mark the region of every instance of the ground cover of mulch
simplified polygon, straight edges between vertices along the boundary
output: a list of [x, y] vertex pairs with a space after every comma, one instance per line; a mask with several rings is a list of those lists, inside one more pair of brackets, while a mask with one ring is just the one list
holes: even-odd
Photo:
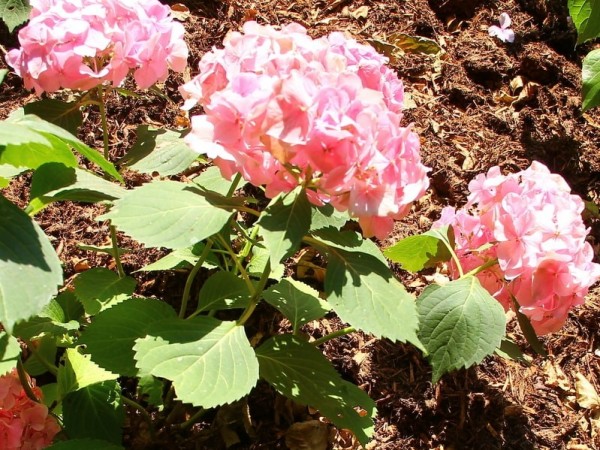
[[[188, 120], [180, 111], [181, 99], [176, 88], [195, 74], [199, 58], [213, 46], [219, 46], [225, 34], [249, 19], [276, 25], [295, 21], [307, 27], [314, 37], [336, 30], [346, 31], [360, 40], [385, 41], [394, 32], [434, 39], [443, 49], [442, 55], [398, 55], [392, 62], [411, 97], [404, 117], [421, 136], [423, 161], [431, 168], [432, 188], [381, 246], [386, 247], [402, 237], [427, 230], [445, 205], [461, 206], [465, 202], [468, 180], [497, 164], [506, 172], [524, 169], [535, 159], [563, 176], [578, 195], [600, 205], [600, 111], [580, 113], [581, 59], [593, 45], [575, 47], [576, 33], [568, 18], [566, 0], [302, 0], [294, 2], [275, 0], [184, 1], [189, 13], [182, 15], [191, 52], [189, 73], [171, 77], [163, 86], [169, 99], [150, 94], [142, 98], [112, 98], [108, 104], [111, 138], [111, 158], [116, 162], [135, 141], [135, 127], [141, 123], [181, 130]], [[531, 351], [511, 321], [508, 335], [521, 345], [529, 361], [519, 362], [490, 356], [480, 366], [446, 376], [436, 385], [430, 384], [431, 369], [417, 349], [357, 333], [327, 343], [322, 348], [343, 376], [367, 391], [379, 406], [372, 449], [563, 449], [580, 450], [600, 448], [600, 430], [592, 428], [594, 412], [577, 404], [577, 374], [583, 375], [600, 393], [600, 289], [592, 289], [587, 304], [574, 311], [561, 331], [541, 339], [550, 355], [545, 359]], [[307, 439], [322, 427], [315, 411], [294, 405], [275, 395], [269, 387], [260, 383], [247, 401], [207, 414], [201, 422], [185, 433], [172, 429], [157, 412], [153, 414], [160, 428], [157, 440], [151, 441], [136, 413], [129, 413], [125, 443], [132, 449], [267, 449], [312, 449]], [[94, 221], [103, 208], [67, 202], [53, 205], [36, 216], [63, 260], [67, 281], [86, 268], [113, 265], [109, 257], [80, 249], [78, 244], [108, 245], [107, 225]], [[176, 303], [182, 292], [185, 273], [174, 272], [157, 275], [135, 273], [141, 295], [156, 295]], [[0, 88], [0, 118], [33, 98], [13, 73]], [[122, 258], [129, 274], [165, 254], [160, 250], [143, 248], [121, 235], [120, 246], [133, 250]], [[500, 12], [510, 13], [517, 38], [513, 44], [505, 44], [487, 34], [487, 27], [497, 23]], [[86, 123], [79, 137], [89, 144], [102, 148], [98, 112], [86, 109]], [[275, 333], [289, 325], [268, 308], [252, 326], [263, 332]], [[27, 177], [22, 177], [2, 193], [23, 207], [27, 202]], [[333, 315], [304, 329], [315, 338], [343, 326]], [[331, 447], [350, 450], [356, 444], [347, 432], [330, 430]], [[600, 221], [591, 211], [587, 216], [591, 242], [597, 254], [600, 247]], [[425, 287], [426, 280], [398, 270], [398, 276], [414, 293]], [[297, 275], [318, 278], [319, 261], [301, 260]], [[127, 184], [130, 188], [149, 180], [148, 176], [126, 173]], [[17, 46], [14, 36], [2, 29], [0, 41], [5, 48]]]

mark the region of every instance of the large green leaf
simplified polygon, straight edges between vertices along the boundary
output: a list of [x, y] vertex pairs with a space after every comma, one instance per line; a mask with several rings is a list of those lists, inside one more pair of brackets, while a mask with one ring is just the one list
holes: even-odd
[[137, 364], [143, 374], [150, 374], [173, 381], [177, 396], [181, 401], [206, 408], [214, 407], [235, 401], [248, 394], [257, 382], [258, 376], [258, 362], [242, 326], [238, 326], [235, 322], [222, 322], [210, 317], [202, 316], [189, 320], [169, 319], [153, 324], [148, 331], [148, 336], [137, 340], [135, 347]]
[[146, 184], [129, 192], [122, 198], [116, 201], [112, 209], [100, 218], [102, 220], [109, 219], [121, 230], [130, 235], [135, 239], [149, 247], [164, 247], [173, 249], [188, 247], [219, 232], [228, 221], [232, 213], [212, 203], [195, 185], [171, 181], [158, 181]]
[[[73, 439], [83, 439], [88, 438], [106, 441], [120, 445], [122, 438], [122, 428], [124, 424], [125, 414], [121, 399], [119, 383], [115, 381], [107, 381], [93, 384], [69, 394], [63, 401], [63, 421], [67, 435]], [[85, 449], [89, 447], [78, 447]], [[112, 450], [109, 446], [107, 450]]]
[[204, 283], [199, 293], [198, 311], [204, 311], [224, 309], [228, 309], [245, 308], [248, 304], [251, 297], [247, 284], [241, 278], [230, 272], [223, 271], [219, 271], [209, 277]]
[[277, 391], [297, 402], [316, 408], [339, 428], [348, 429], [354, 433], [361, 444], [366, 445], [374, 430], [373, 419], [377, 413], [374, 401], [363, 391], [356, 386], [342, 379], [329, 362], [314, 346], [295, 336], [289, 335], [274, 336], [261, 345], [256, 351], [260, 367], [260, 376], [270, 383]]
[[14, 369], [21, 354], [21, 348], [17, 339], [3, 331], [0, 331], [0, 376], [2, 376]]
[[47, 450], [83, 450], [81, 449], [90, 450], [125, 450], [123, 446], [102, 440], [92, 439], [69, 439], [71, 440], [58, 442], [45, 449]]
[[439, 229], [433, 229], [422, 234], [408, 237], [403, 239], [384, 251], [384, 255], [391, 260], [401, 264], [404, 269], [409, 271], [416, 272], [441, 262], [448, 261], [451, 257], [448, 247], [453, 240], [451, 228], [446, 226]]
[[568, 6], [571, 17], [578, 33], [578, 38], [577, 43], [579, 44], [599, 36], [600, 34], [600, 0], [568, 0]]
[[155, 299], [133, 298], [124, 301], [96, 315], [92, 322], [83, 332], [79, 341], [82, 345], [86, 345], [86, 352], [91, 354], [92, 360], [102, 367], [112, 372], [127, 376], [134, 376], [138, 373], [135, 364], [133, 347], [137, 338], [146, 337], [148, 328], [155, 322], [170, 318], [176, 318], [177, 314], [172, 307], [161, 301]]
[[428, 353], [433, 370], [433, 383], [437, 382], [443, 374], [461, 368], [467, 368], [482, 361], [484, 357], [493, 353], [500, 345], [505, 333], [505, 315], [502, 307], [480, 284], [476, 277], [469, 276], [453, 281], [443, 286], [435, 286], [424, 291], [417, 301], [421, 327], [419, 336]]
[[582, 110], [585, 111], [600, 104], [600, 49], [597, 49], [590, 52], [583, 60], [582, 77], [582, 93], [583, 99]]
[[44, 99], [28, 103], [24, 107], [25, 114], [32, 114], [36, 115], [42, 119], [61, 127], [76, 136], [81, 125], [83, 118], [78, 102], [65, 102], [55, 99]]
[[82, 169], [68, 167], [60, 163], [46, 163], [37, 168], [33, 175], [31, 185], [30, 202], [26, 211], [31, 215], [35, 214], [52, 202], [66, 200], [93, 203], [105, 200], [112, 200], [122, 197], [127, 191], [119, 186]]
[[331, 204], [326, 204], [326, 205], [319, 207], [311, 205], [311, 221], [310, 230], [312, 231], [330, 227], [338, 229], [342, 227], [350, 219], [348, 213], [335, 210]]
[[23, 23], [28, 19], [31, 8], [27, 0], [0, 0], [0, 16], [7, 26], [10, 33], [19, 25]]
[[120, 163], [126, 165], [130, 168], [139, 172], [151, 174], [156, 172], [163, 176], [175, 175], [187, 169], [190, 165], [199, 155], [195, 152], [183, 141], [181, 133], [163, 129], [152, 129], [145, 125], [141, 125], [136, 129], [137, 139], [134, 145], [128, 153], [121, 159]]
[[321, 318], [331, 310], [331, 306], [326, 302], [320, 299], [318, 291], [302, 282], [289, 278], [285, 278], [263, 292], [263, 298], [270, 304], [278, 309], [285, 317], [289, 319], [295, 332], [302, 326], [310, 321]]
[[260, 228], [259, 234], [263, 237], [266, 247], [269, 251], [271, 267], [276, 267], [283, 259], [292, 255], [299, 247], [302, 239], [309, 231], [311, 219], [311, 209], [305, 192], [302, 188], [297, 188], [289, 193], [280, 195], [274, 198], [262, 213], [258, 221]]
[[65, 398], [68, 394], [87, 387], [94, 384], [117, 379], [118, 375], [110, 372], [100, 367], [90, 359], [90, 355], [83, 355], [75, 348], [68, 348], [64, 355], [64, 363], [59, 366], [57, 375], [58, 391], [59, 398]]
[[58, 286], [62, 284], [62, 268], [58, 257], [47, 237], [36, 223], [27, 215], [11, 202], [0, 196], [0, 321], [6, 330], [10, 332], [17, 321], [28, 318], [40, 312], [43, 308], [57, 292]]
[[389, 268], [378, 259], [370, 254], [330, 248], [329, 257], [325, 280], [325, 289], [328, 301], [341, 319], [355, 327], [380, 337], [386, 337], [392, 340], [407, 341], [422, 348], [416, 334], [418, 326], [418, 318], [414, 299], [394, 277]]
[[83, 304], [86, 313], [93, 315], [130, 297], [134, 292], [136, 285], [135, 279], [128, 277], [120, 278], [117, 273], [105, 268], [100, 267], [91, 269], [81, 273], [77, 276], [74, 282], [76, 298]]

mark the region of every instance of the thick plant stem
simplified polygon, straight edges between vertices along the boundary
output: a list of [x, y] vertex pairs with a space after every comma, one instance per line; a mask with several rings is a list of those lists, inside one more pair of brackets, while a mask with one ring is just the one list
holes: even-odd
[[485, 262], [485, 263], [461, 276], [461, 277], [474, 276], [483, 271], [497, 264], [499, 260], [495, 259], [492, 259]]
[[120, 278], [124, 278], [125, 274], [120, 257], [116, 231], [115, 227], [113, 225], [109, 225], [113, 255], [116, 265], [118, 273]]
[[24, 368], [21, 358], [17, 359], [17, 372], [19, 379], [24, 391], [29, 399], [37, 403], [41, 403], [39, 399], [38, 399], [33, 391], [31, 386], [29, 382], [28, 376]]
[[179, 313], [179, 318], [184, 318], [188, 303], [193, 282], [197, 274], [208, 256], [209, 253], [213, 244], [213, 240], [209, 239], [206, 244], [198, 260], [190, 272], [187, 278], [184, 288], [181, 305]]
[[145, 422], [147, 423], [151, 437], [154, 438], [155, 436], [155, 432], [151, 417], [145, 408], [141, 405], [135, 401], [123, 395], [119, 396], [123, 402], [129, 406], [137, 410], [140, 414]]
[[452, 258], [457, 266], [457, 268], [459, 272], [459, 276], [461, 279], [464, 275], [464, 272], [462, 266], [458, 257], [452, 246], [448, 244], [445, 240], [442, 240], [442, 241], [450, 253]]
[[260, 299], [261, 294], [267, 282], [271, 270], [269, 261], [266, 266], [263, 272], [256, 288], [250, 300], [248, 307], [244, 311], [238, 320], [237, 325], [243, 326], [250, 317], [254, 311]]
[[310, 343], [315, 346], [318, 346], [330, 340], [347, 335], [356, 331], [357, 330], [353, 327], [347, 327], [340, 330], [331, 333], [313, 341], [313, 342]]
[[206, 410], [202, 408], [195, 413], [187, 420], [179, 425], [180, 430], [185, 430], [193, 425], [206, 414], [207, 410]]
[[226, 197], [232, 197], [232, 196], [237, 189], [238, 186], [241, 179], [241, 174], [237, 173], [234, 178], [230, 187], [226, 195]]

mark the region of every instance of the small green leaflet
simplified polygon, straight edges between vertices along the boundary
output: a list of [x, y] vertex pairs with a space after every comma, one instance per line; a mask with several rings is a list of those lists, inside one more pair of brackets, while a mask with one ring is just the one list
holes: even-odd
[[594, 49], [583, 59], [582, 78], [582, 94], [583, 98], [582, 111], [585, 111], [600, 104], [600, 49]]
[[285, 317], [289, 319], [293, 327], [295, 333], [299, 331], [299, 328], [310, 321], [321, 318], [331, 310], [331, 306], [326, 302], [320, 299], [318, 295], [318, 291], [299, 281], [289, 278], [285, 278], [263, 292], [263, 298], [270, 304], [278, 309]]
[[[339, 428], [351, 430], [363, 446], [367, 444], [374, 430], [373, 419], [377, 413], [374, 401], [363, 391], [353, 384], [342, 379], [321, 352], [312, 345], [296, 336], [288, 335], [279, 335], [271, 338], [261, 345], [256, 351], [260, 367], [260, 376], [270, 383], [277, 391], [299, 403], [308, 405], [319, 410], [321, 414], [329, 419]], [[361, 413], [355, 409], [360, 407]]]
[[83, 305], [86, 313], [93, 315], [130, 297], [134, 292], [136, 285], [135, 279], [128, 277], [120, 278], [118, 274], [108, 269], [100, 267], [91, 269], [81, 273], [77, 276], [74, 282], [75, 289], [74, 292], [77, 298]]
[[600, 34], [600, 0], [568, 0], [569, 13], [578, 32], [578, 38], [577, 43], [580, 44], [588, 40], [598, 37]]
[[21, 349], [19, 343], [15, 337], [8, 335], [5, 331], [0, 331], [0, 376], [2, 376], [14, 369], [21, 354]]
[[59, 365], [57, 378], [59, 398], [63, 398], [70, 393], [101, 382], [118, 379], [118, 375], [105, 370], [90, 360], [90, 356], [81, 354], [76, 348], [67, 348], [63, 357], [64, 363]]
[[475, 276], [467, 276], [442, 286], [430, 285], [417, 300], [420, 323], [419, 336], [428, 353], [433, 370], [432, 377], [435, 384], [443, 374], [462, 368], [467, 368], [482, 361], [484, 357], [492, 354], [500, 345], [505, 333], [505, 316], [503, 308], [480, 284]]
[[8, 30], [12, 33], [17, 26], [27, 21], [29, 14], [31, 8], [27, 0], [0, 0], [0, 16], [7, 26]]
[[206, 408], [211, 408], [235, 401], [248, 394], [258, 381], [258, 361], [242, 327], [233, 322], [223, 322], [207, 316], [200, 316], [189, 320], [175, 319], [164, 320], [151, 325], [145, 338], [137, 339], [134, 348], [138, 367], [142, 376], [149, 374], [172, 381], [178, 398], [183, 402]]
[[384, 255], [392, 261], [400, 263], [405, 270], [417, 272], [425, 268], [434, 266], [439, 263], [450, 260], [451, 256], [448, 246], [452, 246], [454, 240], [451, 227], [445, 226], [445, 227], [430, 230], [422, 234], [408, 237], [401, 240], [384, 251]]
[[219, 232], [228, 221], [232, 213], [222, 208], [212, 199], [204, 196], [201, 190], [193, 184], [170, 181], [154, 181], [130, 191], [120, 199], [116, 200], [111, 210], [98, 219], [105, 220], [110, 219], [117, 228], [149, 247], [164, 247], [172, 249], [189, 247]]

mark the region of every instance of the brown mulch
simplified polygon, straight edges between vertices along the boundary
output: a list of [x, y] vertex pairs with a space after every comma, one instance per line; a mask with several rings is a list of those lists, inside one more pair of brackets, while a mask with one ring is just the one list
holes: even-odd
[[[405, 123], [412, 123], [421, 137], [423, 159], [431, 169], [432, 189], [405, 220], [398, 223], [393, 236], [380, 244], [384, 247], [405, 236], [427, 230], [443, 206], [464, 204], [469, 180], [496, 164], [506, 171], [520, 170], [536, 159], [563, 176], [578, 195], [597, 204], [600, 196], [600, 109], [581, 114], [581, 59], [591, 48], [590, 44], [575, 48], [576, 34], [568, 19], [566, 0], [303, 0], [292, 2], [277, 0], [186, 1], [191, 13], [185, 22], [190, 50], [190, 73], [171, 77], [163, 86], [171, 101], [154, 95], [137, 98], [112, 98], [108, 105], [111, 131], [111, 157], [117, 161], [135, 141], [135, 127], [143, 123], [177, 129], [182, 123], [177, 86], [194, 74], [200, 57], [213, 46], [219, 46], [225, 34], [251, 19], [275, 25], [295, 21], [305, 25], [313, 37], [341, 29], [361, 40], [384, 39], [395, 31], [436, 40], [444, 49], [442, 56], [404, 55], [393, 63], [415, 105], [405, 112]], [[417, 349], [357, 333], [326, 343], [323, 350], [343, 376], [368, 392], [378, 405], [374, 441], [368, 448], [382, 450], [409, 449], [600, 449], [600, 430], [591, 429], [590, 412], [576, 404], [576, 373], [581, 373], [600, 393], [600, 290], [591, 291], [587, 304], [574, 311], [561, 331], [542, 339], [550, 355], [545, 359], [532, 352], [512, 324], [508, 333], [530, 356], [529, 364], [490, 356], [478, 367], [445, 376], [437, 386], [430, 383], [431, 370]], [[232, 431], [240, 440], [232, 449], [285, 449], [285, 433], [293, 423], [315, 417], [314, 412], [296, 408], [275, 395], [269, 387], [260, 383], [247, 401], [248, 415], [244, 404], [208, 414], [190, 432], [178, 433], [165, 426], [154, 443], [145, 438], [135, 414], [130, 415], [126, 433], [128, 448], [224, 449], [223, 430]], [[52, 205], [36, 216], [65, 263], [66, 279], [89, 267], [112, 267], [110, 258], [78, 248], [78, 244], [107, 245], [107, 226], [94, 220], [103, 208], [66, 202]], [[139, 293], [177, 301], [186, 275], [175, 272], [157, 275], [134, 273], [139, 282]], [[11, 73], [0, 88], [0, 118], [34, 98]], [[134, 250], [123, 258], [128, 274], [163, 255], [160, 250], [143, 249], [125, 236], [120, 236], [120, 245]], [[487, 34], [487, 27], [498, 22], [499, 12], [509, 12], [517, 38], [515, 44], [504, 44]], [[102, 147], [98, 113], [89, 110], [80, 137], [89, 144]], [[27, 204], [27, 176], [21, 177], [2, 193], [21, 206]], [[267, 307], [255, 328], [273, 332], [285, 324]], [[343, 325], [333, 316], [304, 330], [316, 337]], [[597, 251], [600, 243], [600, 220], [589, 214], [590, 241]], [[354, 442], [345, 432], [332, 433], [333, 448], [350, 449]], [[410, 289], [420, 289], [424, 283], [416, 277], [398, 270], [398, 275]], [[16, 46], [15, 36], [0, 30], [0, 42], [6, 49]], [[150, 179], [131, 173], [125, 176], [130, 187]], [[355, 11], [366, 6], [366, 16]]]

